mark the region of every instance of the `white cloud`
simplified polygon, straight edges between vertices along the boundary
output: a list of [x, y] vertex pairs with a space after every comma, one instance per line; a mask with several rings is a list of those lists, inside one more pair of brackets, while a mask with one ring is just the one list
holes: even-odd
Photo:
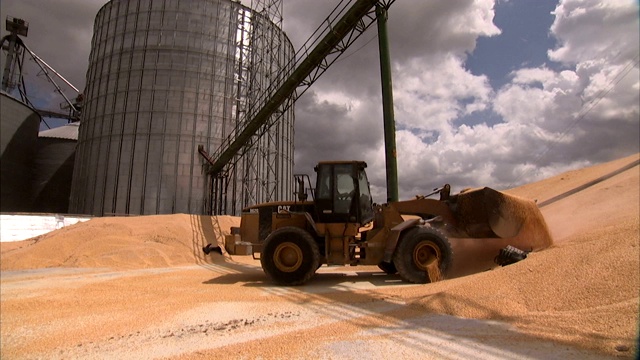
[[611, 0], [607, 1], [593, 0], [562, 0], [554, 12], [556, 18], [551, 28], [552, 33], [560, 41], [561, 47], [549, 51], [549, 58], [555, 61], [572, 64], [595, 60], [603, 60], [609, 63], [623, 63], [638, 55], [639, 34], [638, 29], [638, 8], [637, 1], [631, 0]]
[[446, 133], [450, 131], [452, 121], [473, 111], [482, 110], [486, 107], [492, 91], [486, 76], [476, 76], [465, 70], [462, 59], [451, 54], [443, 54], [433, 63], [426, 63], [415, 58], [399, 67], [395, 76], [395, 82], [401, 84], [394, 93], [396, 109], [396, 119], [399, 125], [422, 131], [435, 131]]
[[[638, 151], [639, 104], [638, 41], [638, 6], [631, 1], [608, 2], [568, 0], [560, 3], [555, 11], [556, 19], [551, 28], [553, 35], [557, 37], [561, 45], [556, 49], [549, 51], [550, 58], [561, 62], [570, 69], [555, 72], [547, 68], [521, 69], [513, 73], [513, 82], [500, 89], [493, 104], [495, 110], [508, 123], [515, 122], [537, 126], [542, 130], [538, 142], [547, 148], [545, 159], [538, 159], [538, 166], [556, 162], [558, 171], [564, 169], [568, 158], [579, 165], [577, 156], [586, 157], [592, 162], [610, 160], [612, 155], [619, 156]], [[613, 128], [618, 135], [611, 137]]]
[[638, 70], [638, 61], [640, 37], [638, 21], [638, 7], [637, 2], [630, 0], [609, 1], [565, 0], [555, 10], [556, 20], [551, 29], [560, 42], [561, 46], [548, 52], [550, 58], [570, 66], [574, 66], [583, 86], [581, 97], [589, 111], [589, 116], [597, 121], [614, 121], [637, 122], [639, 112], [638, 95], [640, 87], [640, 74]]
[[462, 1], [442, 1], [404, 0], [396, 1], [389, 11], [390, 16], [389, 25], [392, 38], [391, 45], [393, 52], [401, 54], [408, 59], [415, 57], [424, 59], [435, 54], [448, 53], [463, 57], [465, 53], [472, 52], [475, 47], [477, 38], [481, 36], [492, 36], [500, 34], [500, 30], [493, 24], [494, 10], [494, 0]]
[[560, 120], [570, 118], [580, 110], [581, 102], [579, 96], [580, 78], [572, 71], [563, 71], [557, 72], [544, 68], [526, 68], [514, 71], [512, 82], [504, 86], [497, 94], [493, 102], [493, 109], [508, 123], [519, 123], [528, 126], [534, 126], [559, 132], [563, 127]]
[[[552, 59], [563, 63], [565, 69], [555, 70], [547, 67], [517, 69], [511, 75], [511, 82], [492, 93], [485, 78], [468, 73], [459, 65], [462, 58], [449, 54], [448, 61], [441, 61], [425, 72], [413, 61], [407, 63], [398, 78], [407, 80], [396, 98], [400, 113], [408, 119], [397, 120], [413, 131], [398, 132], [400, 168], [405, 180], [400, 184], [408, 191], [425, 188], [424, 178], [434, 182], [452, 182], [460, 187], [485, 185], [500, 188], [538, 180], [572, 169], [626, 155], [638, 151], [639, 78], [638, 73], [637, 6], [630, 1], [612, 4], [569, 0], [560, 3], [555, 13], [556, 19], [551, 29], [562, 45], [548, 52]], [[455, 125], [465, 111], [463, 99], [479, 110], [489, 106], [504, 122], [496, 124]], [[584, 28], [598, 32], [598, 36], [584, 35]], [[428, 129], [437, 131], [437, 135], [422, 136]], [[627, 40], [617, 43], [622, 36]]]

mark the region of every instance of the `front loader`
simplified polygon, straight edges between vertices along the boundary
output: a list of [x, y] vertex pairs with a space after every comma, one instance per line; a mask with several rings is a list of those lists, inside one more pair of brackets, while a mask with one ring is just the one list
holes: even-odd
[[[455, 256], [449, 238], [472, 238], [478, 240], [496, 238], [507, 239], [519, 244], [531, 244], [532, 250], [549, 246], [552, 241], [543, 218], [535, 203], [488, 188], [470, 190], [454, 195], [450, 195], [450, 185], [445, 185], [430, 195], [440, 195], [438, 200], [419, 195], [416, 199], [379, 204], [373, 204], [363, 161], [319, 162], [316, 168], [316, 187], [311, 189], [308, 175], [296, 175], [297, 188], [295, 201], [271, 202], [251, 206], [243, 210], [240, 229], [232, 229], [232, 234], [226, 237], [224, 247], [228, 254], [252, 255], [260, 259], [263, 270], [274, 282], [285, 285], [300, 285], [310, 280], [321, 265], [375, 265], [388, 274], [398, 273], [405, 281], [413, 283], [426, 283], [445, 279]], [[210, 244], [203, 248], [206, 254], [212, 251], [223, 252], [220, 248]], [[305, 180], [310, 187], [310, 199], [305, 184]]]

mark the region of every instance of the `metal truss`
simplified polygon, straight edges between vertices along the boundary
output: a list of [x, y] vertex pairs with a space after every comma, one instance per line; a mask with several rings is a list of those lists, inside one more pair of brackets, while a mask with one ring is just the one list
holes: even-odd
[[[217, 149], [214, 156], [209, 156], [203, 148], [200, 152], [208, 162], [207, 171], [213, 179], [228, 177], [242, 168], [243, 180], [242, 199], [240, 207], [266, 200], [273, 200], [279, 195], [275, 189], [277, 182], [277, 162], [269, 162], [275, 154], [271, 152], [272, 146], [279, 141], [268, 132], [282, 117], [288, 111], [292, 109], [294, 103], [376, 20], [376, 7], [387, 10], [396, 0], [379, 1], [375, 0], [357, 0], [349, 7], [350, 0], [342, 0], [296, 53], [292, 60], [279, 69], [272, 69], [272, 65], [280, 63], [276, 59], [270, 58], [275, 52], [267, 53], [258, 51], [251, 45], [259, 45], [262, 51], [270, 49], [263, 42], [281, 38], [270, 33], [265, 34], [261, 24], [253, 18], [248, 19], [244, 16], [238, 24], [239, 28], [252, 34], [251, 40], [243, 39], [238, 43], [239, 51], [244, 57], [240, 59], [237, 110], [238, 119], [236, 126]], [[257, 0], [252, 4], [258, 12], [278, 25], [282, 19], [282, 7], [281, 0]], [[268, 76], [269, 82], [251, 81], [243, 76], [250, 74], [258, 77], [257, 71], [264, 71]], [[267, 169], [250, 166], [259, 163], [259, 159], [266, 159]], [[265, 169], [268, 176], [260, 178], [260, 174], [265, 175]], [[245, 66], [246, 59], [252, 60]], [[244, 98], [241, 94], [248, 94]]]

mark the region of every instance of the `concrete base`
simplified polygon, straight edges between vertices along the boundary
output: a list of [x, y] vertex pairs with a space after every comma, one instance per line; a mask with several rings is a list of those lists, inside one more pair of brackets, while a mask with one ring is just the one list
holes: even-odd
[[44, 234], [63, 227], [90, 220], [91, 216], [79, 216], [56, 214], [6, 214], [0, 214], [0, 242], [20, 241]]

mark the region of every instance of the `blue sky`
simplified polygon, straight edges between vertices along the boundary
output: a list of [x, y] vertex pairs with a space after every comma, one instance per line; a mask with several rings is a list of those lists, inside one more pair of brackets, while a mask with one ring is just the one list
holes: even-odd
[[[638, 68], [638, 2], [634, 0], [509, 0], [442, 1], [396, 0], [389, 12], [389, 35], [392, 60], [399, 178], [401, 198], [408, 198], [449, 182], [455, 191], [465, 187], [488, 186], [500, 189], [546, 178], [565, 171], [619, 158], [639, 151], [640, 76]], [[366, 43], [376, 36], [374, 26], [347, 51], [348, 57], [335, 63], [296, 103], [295, 172], [311, 173], [315, 163], [320, 160], [359, 159], [367, 161], [372, 186], [379, 202], [385, 198], [384, 152], [377, 40]], [[94, 17], [105, 0], [3, 0], [0, 4], [1, 19], [9, 15], [25, 18], [31, 25], [26, 42], [30, 48], [79, 88], [84, 87]], [[296, 48], [301, 46], [338, 1], [285, 0], [283, 28]], [[49, 99], [52, 90], [40, 77], [32, 87], [37, 89], [38, 102], [51, 101], [56, 107], [62, 98]]]
[[[558, 0], [541, 0], [535, 1], [518, 0], [514, 1], [498, 1], [494, 7], [495, 15], [493, 22], [502, 31], [499, 35], [488, 37], [479, 37], [474, 50], [468, 56], [464, 66], [475, 75], [486, 75], [492, 88], [496, 90], [508, 83], [512, 72], [522, 67], [527, 66], [539, 67], [545, 65], [552, 68], [557, 68], [561, 65], [549, 60], [547, 50], [556, 47], [556, 40], [550, 33], [549, 29], [554, 20], [552, 12], [558, 4]], [[494, 124], [500, 122], [501, 118], [492, 111], [486, 110], [458, 118], [455, 123], [459, 125], [466, 124], [475, 125], [485, 122]]]
[[491, 84], [494, 89], [505, 85], [509, 80], [509, 74], [513, 71], [525, 66], [537, 67], [546, 64], [551, 67], [558, 65], [550, 61], [546, 54], [547, 50], [556, 47], [556, 40], [549, 32], [550, 27], [554, 20], [552, 12], [558, 4], [558, 0], [516, 0], [514, 1], [499, 1], [495, 7], [495, 15], [493, 22], [503, 32], [499, 35], [491, 37], [480, 37], [474, 50], [467, 59], [466, 66], [473, 74], [478, 75], [484, 74], [488, 76]]

